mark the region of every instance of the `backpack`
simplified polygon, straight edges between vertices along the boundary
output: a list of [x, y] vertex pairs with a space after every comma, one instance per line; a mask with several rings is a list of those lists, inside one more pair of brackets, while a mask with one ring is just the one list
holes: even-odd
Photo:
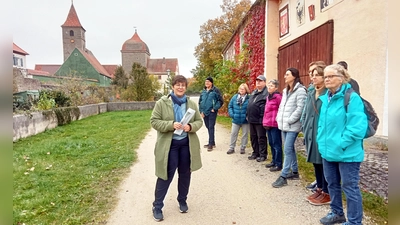
[[[379, 119], [371, 103], [364, 99], [360, 96], [364, 106], [364, 113], [366, 114], [368, 122], [368, 125], [366, 133], [364, 137], [365, 138], [371, 137], [371, 136], [375, 135], [377, 129], [379, 124]], [[349, 88], [346, 92], [344, 98], [344, 104], [346, 112], [347, 112], [347, 107], [349, 103], [351, 93], [354, 92], [353, 88]]]

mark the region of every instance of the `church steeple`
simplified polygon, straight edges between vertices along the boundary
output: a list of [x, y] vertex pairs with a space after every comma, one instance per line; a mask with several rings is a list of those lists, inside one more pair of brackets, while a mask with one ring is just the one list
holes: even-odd
[[65, 22], [64, 23], [61, 27], [79, 27], [86, 31], [83, 27], [80, 22], [74, 6], [72, 1], [70, 10]]
[[76, 48], [80, 49], [84, 51], [86, 49], [85, 34], [86, 31], [81, 24], [72, 1], [71, 2], [71, 6], [67, 17], [64, 23], [64, 24], [61, 25], [62, 29], [63, 46], [64, 60], [65, 61], [69, 56], [75, 48]]

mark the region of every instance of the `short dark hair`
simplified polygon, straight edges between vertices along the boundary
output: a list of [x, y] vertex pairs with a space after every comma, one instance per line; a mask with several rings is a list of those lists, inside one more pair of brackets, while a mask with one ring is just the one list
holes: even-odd
[[178, 83], [184, 83], [187, 88], [188, 83], [187, 78], [185, 76], [181, 75], [176, 75], [172, 80], [172, 86], [173, 86]]
[[340, 61], [336, 64], [338, 64], [342, 66], [347, 70], [348, 68], [348, 64], [344, 61]]

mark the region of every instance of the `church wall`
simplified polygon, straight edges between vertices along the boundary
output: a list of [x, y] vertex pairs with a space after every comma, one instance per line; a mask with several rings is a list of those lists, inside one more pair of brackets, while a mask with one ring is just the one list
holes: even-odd
[[63, 76], [68, 76], [72, 75], [90, 79], [94, 79], [100, 82], [100, 78], [101, 76], [95, 69], [86, 59], [79, 50], [75, 49], [72, 53], [56, 73], [56, 75]]
[[[63, 27], [62, 30], [63, 47], [64, 61], [66, 61], [75, 48], [77, 48], [83, 50], [86, 48], [85, 41], [85, 31], [81, 28]], [[70, 36], [71, 31], [73, 31], [74, 35], [75, 36]]]

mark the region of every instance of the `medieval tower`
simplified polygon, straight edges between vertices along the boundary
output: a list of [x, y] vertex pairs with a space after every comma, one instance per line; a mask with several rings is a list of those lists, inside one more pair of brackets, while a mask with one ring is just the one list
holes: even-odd
[[76, 12], [73, 4], [72, 4], [68, 15], [66, 20], [63, 25], [61, 25], [62, 29], [63, 51], [64, 63], [75, 48], [77, 48], [84, 51], [86, 48], [85, 37], [85, 33], [86, 31], [82, 26], [80, 22]]
[[136, 29], [135, 32], [133, 36], [129, 39], [125, 41], [123, 45], [121, 50], [122, 60], [122, 66], [125, 72], [129, 74], [131, 72], [132, 66], [134, 62], [138, 63], [147, 68], [150, 56], [150, 52], [148, 47], [146, 43], [142, 41], [138, 35]]

